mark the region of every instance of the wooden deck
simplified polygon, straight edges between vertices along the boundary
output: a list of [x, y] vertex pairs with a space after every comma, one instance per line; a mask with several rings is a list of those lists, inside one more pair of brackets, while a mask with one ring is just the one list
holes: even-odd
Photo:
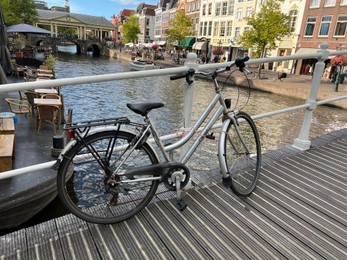
[[[104, 226], [86, 223], [71, 215], [62, 217], [0, 237], [0, 259], [248, 259], [347, 259], [347, 128], [314, 140], [311, 150], [299, 152], [290, 147], [265, 154], [261, 176], [258, 187], [250, 197], [243, 199], [236, 196], [229, 190], [224, 188], [217, 179], [207, 183], [193, 175], [194, 187], [185, 194], [185, 199], [189, 206], [183, 213], [176, 209], [174, 200], [168, 199], [168, 193], [161, 194], [138, 215], [127, 221], [117, 224]], [[211, 169], [201, 173], [211, 172]]]

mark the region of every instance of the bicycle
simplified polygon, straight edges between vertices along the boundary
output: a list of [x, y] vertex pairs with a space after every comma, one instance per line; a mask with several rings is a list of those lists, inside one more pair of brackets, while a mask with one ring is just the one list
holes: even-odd
[[[222, 116], [222, 126], [219, 139], [218, 154], [223, 184], [239, 196], [248, 196], [255, 188], [260, 174], [261, 162], [261, 150], [259, 137], [255, 124], [249, 115], [244, 112], [230, 109], [230, 100], [222, 98], [222, 89], [217, 80], [217, 75], [230, 69], [235, 65], [242, 72], [248, 57], [237, 60], [227, 67], [209, 72], [196, 72], [190, 68], [186, 74], [170, 76], [171, 80], [183, 78], [191, 85], [193, 75], [198, 75], [212, 78], [216, 94], [189, 132], [176, 142], [164, 145], [148, 113], [165, 105], [161, 103], [149, 103], [127, 104], [128, 108], [134, 112], [144, 117], [144, 123], [132, 122], [126, 117], [97, 120], [87, 122], [73, 123], [64, 127], [72, 139], [66, 146], [60, 156], [57, 183], [58, 193], [63, 204], [76, 216], [86, 221], [101, 224], [109, 224], [119, 222], [129, 218], [141, 211], [152, 199], [157, 191], [159, 184], [163, 183], [167, 190], [176, 192], [177, 206], [182, 212], [187, 206], [182, 197], [181, 192], [190, 180], [190, 172], [186, 164], [204, 138], [215, 139], [214, 135], [209, 132], [217, 120]], [[195, 134], [210, 114], [212, 115], [190, 148], [183, 155], [179, 161], [173, 161], [172, 152], [187, 143]], [[163, 158], [161, 163], [155, 150], [148, 141], [151, 134]], [[218, 108], [212, 113], [214, 107]]]

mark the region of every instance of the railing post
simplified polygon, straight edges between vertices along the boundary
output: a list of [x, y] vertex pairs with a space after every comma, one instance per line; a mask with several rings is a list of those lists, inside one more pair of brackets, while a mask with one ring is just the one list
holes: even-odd
[[306, 150], [310, 148], [311, 142], [309, 139], [309, 136], [312, 118], [313, 112], [316, 109], [317, 105], [316, 99], [322, 76], [324, 72], [325, 66], [324, 62], [328, 57], [329, 52], [327, 51], [328, 45], [327, 43], [320, 44], [321, 50], [317, 51], [318, 53], [322, 53], [322, 55], [319, 59], [315, 66], [309, 98], [309, 99], [305, 102], [311, 106], [307, 108], [302, 125], [299, 136], [294, 142], [293, 147], [294, 147], [300, 150]]

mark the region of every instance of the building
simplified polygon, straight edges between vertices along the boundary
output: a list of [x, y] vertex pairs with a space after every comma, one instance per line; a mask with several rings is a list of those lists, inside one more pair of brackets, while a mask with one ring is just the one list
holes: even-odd
[[102, 40], [106, 37], [108, 37], [112, 31], [116, 29], [114, 25], [105, 18], [101, 17], [88, 15], [72, 13], [38, 9], [39, 21], [36, 25], [40, 25], [40, 27], [47, 28], [56, 35], [59, 35], [60, 29], [58, 28], [69, 28], [73, 29], [78, 39], [84, 40], [90, 37], [95, 38]]
[[[303, 0], [285, 0], [282, 6], [282, 12], [290, 16], [291, 18], [291, 26], [293, 31], [291, 35], [283, 38], [282, 40], [277, 43], [277, 47], [271, 51], [271, 56], [287, 56], [291, 55], [295, 53], [297, 49], [297, 45], [300, 33], [303, 17], [304, 15], [305, 5], [307, 1]], [[285, 61], [283, 62], [276, 62], [273, 64], [269, 64], [269, 69], [287, 72], [288, 73], [293, 73], [295, 69], [295, 61]]]
[[155, 11], [155, 32], [154, 36], [155, 40], [158, 44], [158, 45], [163, 46], [167, 44], [167, 38], [165, 32], [168, 27], [169, 21], [171, 19], [173, 19], [176, 13], [178, 0], [160, 0], [158, 3], [157, 9]]
[[[329, 50], [334, 50], [334, 51], [347, 48], [346, 32], [347, 28], [347, 0], [311, 0], [306, 2], [303, 21], [300, 32], [300, 36], [297, 43], [297, 54], [310, 54], [315, 52], [319, 49], [322, 42], [325, 42], [329, 44]], [[308, 60], [298, 60], [298, 63], [296, 67], [296, 74], [306, 74], [307, 66], [313, 66], [317, 60], [313, 59]]]
[[155, 19], [155, 9], [158, 7], [154, 5], [150, 5], [143, 3], [137, 7], [136, 14], [138, 17], [139, 21], [139, 25], [141, 33], [139, 36], [138, 42], [141, 43], [150, 43], [154, 41], [154, 37]]
[[116, 29], [113, 33], [113, 38], [116, 39], [118, 44], [120, 44], [122, 43], [123, 37], [122, 24], [123, 24], [129, 19], [131, 15], [135, 13], [135, 10], [128, 9], [124, 9], [117, 15], [119, 16], [113, 16], [111, 20], [111, 22], [114, 26], [115, 24]]

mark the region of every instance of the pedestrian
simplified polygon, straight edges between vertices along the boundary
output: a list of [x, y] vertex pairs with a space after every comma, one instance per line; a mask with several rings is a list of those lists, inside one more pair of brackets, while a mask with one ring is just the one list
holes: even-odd
[[313, 66], [310, 66], [309, 71], [309, 75], [313, 75]]

